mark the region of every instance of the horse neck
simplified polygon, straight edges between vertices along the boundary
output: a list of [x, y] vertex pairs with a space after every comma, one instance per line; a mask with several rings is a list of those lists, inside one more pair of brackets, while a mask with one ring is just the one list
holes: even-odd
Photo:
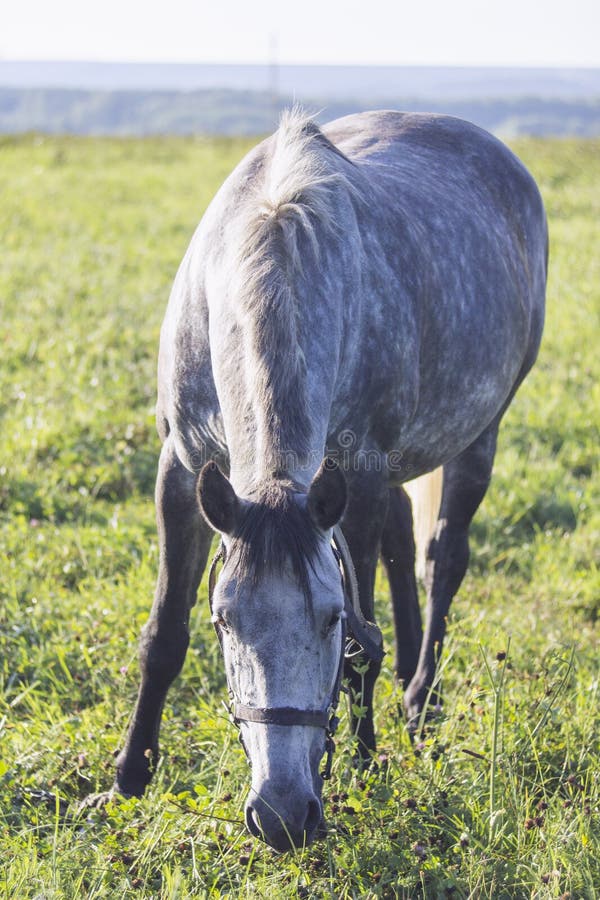
[[280, 132], [253, 192], [245, 191], [246, 201], [226, 211], [225, 248], [217, 264], [225, 289], [220, 292], [222, 307], [220, 376], [216, 372], [219, 397], [224, 417], [234, 483], [260, 482], [273, 477], [288, 477], [298, 484], [308, 484], [322, 461], [341, 351], [344, 293], [357, 256], [348, 238], [355, 227], [352, 184], [342, 172], [337, 153], [309, 122], [289, 123]]
[[327, 433], [327, 415], [323, 408], [308, 409], [308, 418], [299, 417], [298, 403], [290, 403], [282, 409], [273, 407], [271, 399], [261, 391], [254, 389], [242, 395], [244, 413], [233, 418], [224, 413], [230, 460], [230, 477], [235, 490], [242, 496], [251, 496], [256, 490], [257, 486], [274, 481], [291, 483], [301, 490], [307, 488], [322, 461]]
[[[236, 490], [276, 478], [287, 478], [300, 485], [308, 484], [321, 463], [326, 440], [331, 397], [336, 376], [338, 355], [335, 332], [330, 322], [324, 322], [318, 297], [318, 273], [308, 263], [302, 277], [312, 286], [307, 287], [297, 274], [286, 271], [278, 254], [274, 252], [257, 260], [255, 272], [246, 265], [229, 290], [221, 291], [220, 327], [213, 330], [214, 342], [211, 351], [230, 457], [231, 475]], [[309, 291], [310, 303], [304, 295]]]

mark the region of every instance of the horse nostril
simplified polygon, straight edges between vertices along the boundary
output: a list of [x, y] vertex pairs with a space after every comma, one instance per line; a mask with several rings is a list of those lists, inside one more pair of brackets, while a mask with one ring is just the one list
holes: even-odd
[[253, 807], [249, 804], [247, 804], [245, 813], [246, 825], [249, 831], [255, 838], [262, 838], [262, 830], [260, 826], [260, 821]]
[[307, 842], [310, 842], [319, 826], [321, 821], [322, 813], [320, 803], [316, 800], [311, 800], [309, 802], [303, 830], [306, 836]]

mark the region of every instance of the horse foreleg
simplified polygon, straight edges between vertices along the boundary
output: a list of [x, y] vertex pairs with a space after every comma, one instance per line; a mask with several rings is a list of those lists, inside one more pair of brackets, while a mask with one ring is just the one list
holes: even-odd
[[206, 563], [211, 541], [211, 532], [200, 515], [195, 492], [196, 479], [178, 460], [171, 442], [168, 438], [161, 452], [156, 489], [156, 502], [160, 560], [158, 577], [154, 601], [148, 621], [143, 629], [140, 645], [141, 684], [125, 743], [116, 763], [117, 774], [114, 790], [125, 795], [141, 795], [150, 781], [158, 759], [158, 742], [161, 714], [168, 689], [182, 667], [189, 641], [189, 613], [196, 600], [197, 590]]
[[391, 593], [395, 632], [395, 675], [406, 689], [416, 670], [422, 638], [422, 627], [415, 573], [415, 543], [413, 535], [413, 525], [410, 499], [404, 490], [399, 487], [390, 489], [388, 507], [381, 543], [381, 556], [387, 575]]
[[[374, 622], [374, 582], [387, 501], [387, 487], [381, 473], [364, 471], [347, 475], [349, 483], [349, 496], [348, 505], [341, 524], [343, 532], [349, 547], [357, 579], [361, 609], [366, 619]], [[369, 762], [376, 746], [373, 719], [373, 697], [375, 684], [382, 664], [365, 658], [364, 653], [346, 662], [345, 673], [349, 682], [353, 704], [362, 707], [362, 715], [352, 715], [352, 728], [358, 739], [358, 759]]]
[[437, 526], [427, 549], [425, 584], [427, 592], [427, 607], [426, 624], [417, 669], [404, 695], [404, 705], [409, 727], [415, 728], [426, 705], [434, 706], [441, 702], [441, 693], [435, 681], [436, 671], [446, 630], [447, 617], [451, 602], [459, 588], [467, 568], [469, 556], [468, 532], [471, 521], [489, 486], [495, 451], [498, 426], [497, 420], [485, 430], [479, 438], [457, 457], [444, 465], [442, 496]]

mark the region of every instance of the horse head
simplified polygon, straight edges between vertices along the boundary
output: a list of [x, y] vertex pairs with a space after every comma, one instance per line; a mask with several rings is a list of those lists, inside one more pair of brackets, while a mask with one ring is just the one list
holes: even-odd
[[233, 711], [252, 770], [252, 781], [245, 811], [248, 830], [281, 852], [312, 842], [322, 820], [320, 763], [335, 726], [335, 712], [341, 683], [345, 641], [345, 596], [339, 564], [331, 544], [331, 530], [339, 520], [347, 503], [344, 474], [333, 461], [325, 460], [305, 493], [287, 482], [273, 481], [254, 491], [250, 498], [240, 498], [215, 463], [206, 463], [198, 483], [198, 496], [201, 509], [209, 524], [221, 534], [223, 566], [217, 579], [211, 579], [211, 613], [221, 644]]

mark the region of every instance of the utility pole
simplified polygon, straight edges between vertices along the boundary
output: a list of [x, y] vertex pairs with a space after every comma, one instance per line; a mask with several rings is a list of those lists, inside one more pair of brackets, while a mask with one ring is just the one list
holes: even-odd
[[278, 55], [278, 37], [276, 32], [271, 32], [269, 36], [269, 53], [268, 76], [268, 91], [269, 95], [274, 129], [277, 127], [279, 114], [279, 78]]

